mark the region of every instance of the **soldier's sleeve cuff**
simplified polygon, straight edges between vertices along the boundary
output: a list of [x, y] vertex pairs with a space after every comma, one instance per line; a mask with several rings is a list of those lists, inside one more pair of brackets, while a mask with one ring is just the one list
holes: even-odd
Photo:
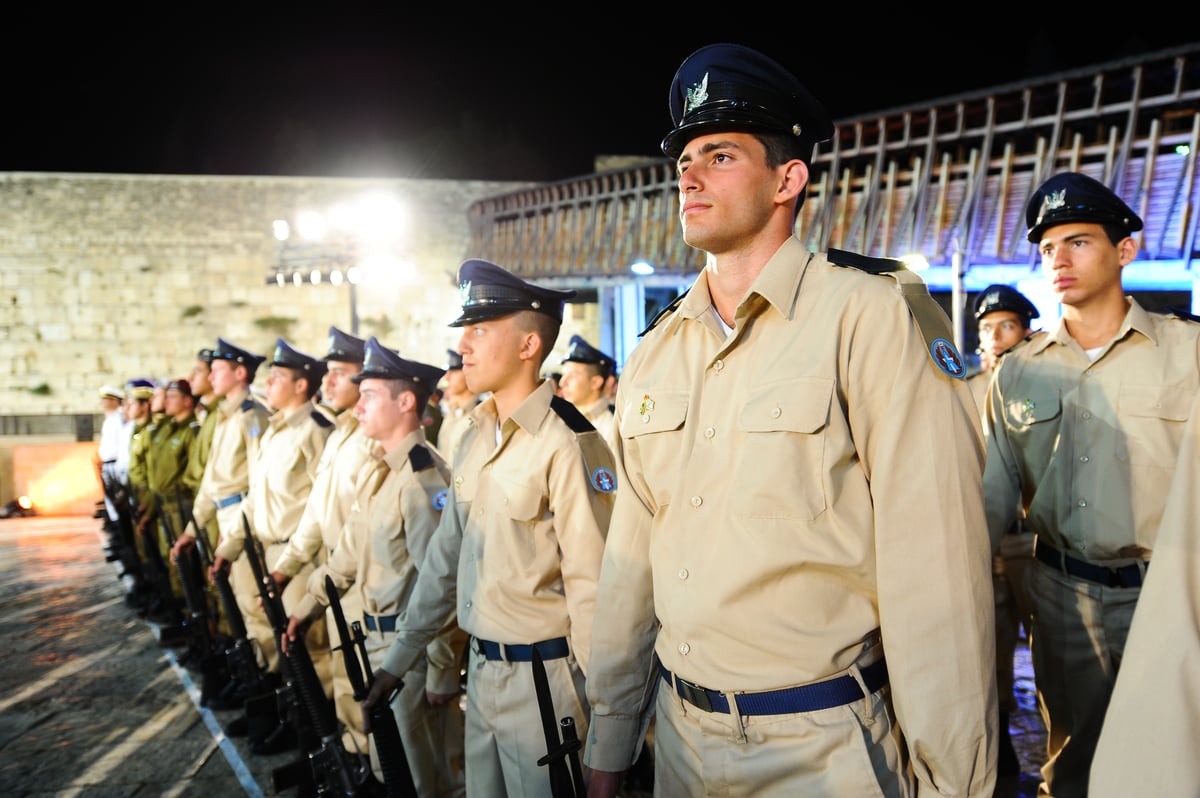
[[593, 714], [590, 720], [587, 742], [584, 753], [584, 764], [593, 769], [614, 772], [623, 772], [631, 767], [638, 749], [640, 722], [637, 717], [597, 716]]
[[426, 691], [441, 694], [454, 694], [460, 689], [460, 674], [457, 668], [447, 668], [435, 667], [431, 665], [427, 670], [426, 677]]
[[399, 638], [395, 638], [388, 650], [381, 667], [390, 674], [399, 675], [401, 678], [411, 670], [420, 657], [424, 656], [424, 648], [414, 648], [406, 644]]

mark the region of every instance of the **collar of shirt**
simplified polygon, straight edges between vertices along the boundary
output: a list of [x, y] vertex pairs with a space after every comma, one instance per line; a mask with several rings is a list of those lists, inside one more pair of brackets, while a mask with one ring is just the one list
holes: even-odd
[[[1135, 330], [1139, 332], [1157, 346], [1158, 340], [1150, 314], [1133, 297], [1126, 297], [1130, 307], [1120, 327], [1112, 340], [1117, 341], [1126, 336], [1130, 331]], [[1060, 316], [1046, 329], [1047, 335], [1035, 337], [1031, 343], [1035, 354], [1039, 354], [1052, 344], [1069, 345], [1073, 340], [1067, 329], [1065, 319]]]
[[[808, 264], [813, 256], [796, 237], [792, 236], [786, 240], [764, 266], [740, 304], [739, 309], [753, 294], [762, 297], [782, 315], [790, 318], [793, 313], [800, 283]], [[712, 306], [712, 298], [707, 282], [708, 273], [704, 270], [697, 278], [680, 308], [681, 318], [696, 319], [709, 312]], [[795, 268], [798, 262], [801, 268]]]

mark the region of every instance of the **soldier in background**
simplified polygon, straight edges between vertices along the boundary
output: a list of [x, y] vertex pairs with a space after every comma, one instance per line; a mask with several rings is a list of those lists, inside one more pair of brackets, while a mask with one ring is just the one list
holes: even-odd
[[[334, 427], [323, 449], [299, 525], [276, 560], [268, 565], [277, 584], [282, 584], [294, 577], [310, 564], [320, 566], [333, 551], [356, 497], [359, 484], [370, 472], [369, 442], [363, 435], [354, 408], [359, 398], [359, 388], [355, 378], [362, 370], [365, 341], [331, 325], [325, 361], [326, 369], [321, 392], [323, 404], [334, 415]], [[331, 690], [338, 719], [345, 727], [343, 743], [347, 750], [367, 752], [368, 738], [362, 727], [362, 715], [347, 675], [344, 659], [339, 653], [331, 656]], [[362, 609], [357, 592], [352, 591], [343, 598], [342, 607], [348, 619], [361, 617]], [[331, 648], [341, 645], [335, 625], [327, 615], [326, 628]]]
[[436, 444], [439, 452], [453, 465], [455, 449], [466, 427], [465, 421], [470, 412], [481, 402], [481, 397], [470, 389], [464, 376], [462, 355], [453, 350], [447, 350], [448, 359], [444, 379], [446, 385], [441, 402], [442, 418]]
[[576, 406], [610, 445], [614, 445], [614, 403], [605, 393], [609, 378], [616, 373], [616, 365], [613, 358], [594, 347], [578, 334], [571, 337], [568, 354], [562, 362], [562, 371], [559, 384], [561, 396]]

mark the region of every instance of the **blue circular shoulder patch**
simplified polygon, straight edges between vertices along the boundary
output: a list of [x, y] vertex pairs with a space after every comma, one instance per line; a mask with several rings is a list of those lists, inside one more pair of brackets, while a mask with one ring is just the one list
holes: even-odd
[[942, 371], [953, 378], [962, 379], [965, 375], [965, 367], [963, 359], [953, 343], [943, 338], [937, 338], [931, 343], [930, 352], [933, 360]]
[[605, 467], [599, 467], [592, 472], [590, 480], [593, 487], [598, 491], [604, 493], [610, 493], [616, 490], [616, 478], [613, 471]]
[[442, 489], [435, 494], [432, 499], [432, 504], [433, 508], [439, 511], [443, 510], [445, 506], [448, 492], [447, 489]]

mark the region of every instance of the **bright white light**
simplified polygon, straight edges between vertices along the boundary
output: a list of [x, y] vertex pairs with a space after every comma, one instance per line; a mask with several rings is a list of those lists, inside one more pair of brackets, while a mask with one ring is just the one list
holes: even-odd
[[277, 286], [283, 287], [285, 283], [285, 278], [282, 272], [277, 272], [275, 276], [276, 280]]
[[352, 266], [347, 270], [346, 275], [347, 281], [353, 285], [361, 284], [362, 280], [362, 269], [357, 266]]
[[290, 227], [287, 221], [283, 219], [278, 219], [273, 222], [273, 229], [275, 238], [279, 241], [286, 241], [290, 235]]
[[330, 283], [335, 287], [340, 285], [343, 281], [343, 275], [341, 271], [337, 269], [331, 271], [329, 277]]
[[917, 253], [903, 255], [899, 258], [911, 271], [918, 272], [929, 270], [930, 265], [924, 255]]
[[1186, 157], [1190, 154], [1190, 145], [1186, 144], [1181, 144], [1176, 146], [1175, 150], [1175, 154]]
[[292, 279], [293, 284], [298, 287], [303, 284], [303, 277], [299, 271], [293, 272]]
[[634, 263], [630, 266], [630, 270], [634, 275], [645, 276], [652, 275], [655, 270], [652, 265], [644, 261], [639, 261]]
[[332, 226], [335, 229], [344, 232], [352, 231], [356, 222], [354, 209], [345, 203], [339, 203], [330, 210], [329, 215]]
[[324, 237], [328, 229], [327, 221], [322, 214], [316, 211], [304, 211], [297, 215], [297, 228], [302, 237], [310, 241], [319, 241]]
[[384, 193], [374, 193], [365, 196], [358, 202], [355, 226], [359, 235], [365, 240], [379, 242], [396, 241], [406, 228], [407, 215], [404, 208], [394, 196]]
[[318, 269], [313, 269], [310, 274], [310, 280], [311, 284], [316, 285], [321, 282], [321, 273]]

